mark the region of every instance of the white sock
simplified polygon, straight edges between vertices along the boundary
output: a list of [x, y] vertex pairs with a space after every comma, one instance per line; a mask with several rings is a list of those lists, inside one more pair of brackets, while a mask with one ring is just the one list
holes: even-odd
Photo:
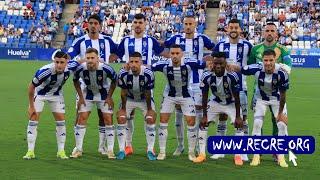
[[133, 119], [134, 119], [132, 116], [131, 118], [127, 119], [127, 123], [126, 134], [126, 146], [132, 146], [132, 140], [134, 129], [134, 124]]
[[64, 151], [64, 149], [66, 138], [66, 131], [65, 120], [61, 121], [56, 121], [56, 136], [58, 148], [58, 151]]
[[166, 144], [168, 133], [168, 129], [167, 131], [168, 125], [168, 123], [160, 123], [159, 130], [158, 129], [159, 141], [159, 145], [160, 151], [161, 153], [165, 153], [166, 149]]
[[243, 130], [239, 128], [235, 128], [235, 136], [243, 136], [244, 134]]
[[201, 110], [196, 110], [196, 120], [195, 118], [196, 122], [195, 120], [196, 133], [197, 137], [196, 142], [196, 146], [198, 152], [199, 149], [198, 135], [199, 133], [199, 125], [203, 117], [203, 111]]
[[74, 131], [76, 143], [76, 147], [79, 151], [83, 151], [83, 142], [86, 131], [86, 127], [85, 125], [81, 125], [77, 124], [74, 129], [75, 133]]
[[200, 154], [206, 154], [206, 147], [207, 137], [208, 129], [207, 127], [203, 129], [199, 129], [198, 137], [200, 152]]
[[197, 128], [194, 124], [194, 126], [187, 126], [188, 130], [187, 129], [188, 143], [189, 153], [194, 153], [195, 149], [196, 142], [197, 138]]
[[37, 137], [37, 129], [38, 121], [29, 120], [28, 126], [27, 129], [27, 135], [28, 147], [28, 151], [34, 151], [36, 139]]
[[106, 138], [105, 130], [106, 132], [105, 126], [99, 126], [99, 149], [102, 148], [106, 147], [105, 146]]
[[146, 124], [146, 138], [147, 142], [148, 150], [149, 151], [153, 152], [155, 141], [156, 130], [155, 129], [155, 124]]
[[284, 122], [280, 121], [278, 123], [277, 121], [278, 132], [278, 136], [287, 136], [288, 134], [287, 126]]
[[227, 126], [227, 121], [219, 121], [217, 127], [217, 134], [216, 132], [217, 136], [226, 136]]
[[261, 136], [261, 132], [263, 123], [263, 117], [261, 116], [257, 116], [259, 117], [254, 117], [254, 121], [252, 133], [253, 136]]
[[117, 136], [119, 147], [119, 151], [125, 151], [125, 144], [126, 134], [126, 130], [127, 124], [126, 123], [124, 124], [118, 124], [117, 129]]
[[114, 135], [115, 137], [114, 126], [112, 125], [106, 125], [105, 128], [106, 126], [106, 131], [107, 147], [107, 151], [112, 151], [113, 153], [114, 145], [114, 138], [115, 140]]
[[183, 149], [184, 145], [184, 125], [183, 114], [182, 110], [176, 110], [176, 117], [175, 121], [176, 127], [176, 134], [178, 142], [178, 147]]
[[245, 136], [249, 136], [249, 127], [247, 119], [246, 121], [244, 121], [243, 127], [243, 131]]

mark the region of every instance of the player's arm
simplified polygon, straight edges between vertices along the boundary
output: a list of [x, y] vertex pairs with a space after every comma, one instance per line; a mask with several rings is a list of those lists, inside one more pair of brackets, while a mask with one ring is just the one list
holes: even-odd
[[105, 102], [105, 104], [108, 104], [110, 108], [111, 106], [113, 109], [113, 103], [112, 96], [116, 87], [117, 79], [117, 75], [113, 68], [111, 66], [105, 65], [104, 65], [103, 69], [107, 74], [107, 79], [108, 77], [111, 81], [110, 87], [108, 92], [107, 95]]
[[202, 35], [204, 43], [204, 46], [209, 50], [213, 50], [215, 48], [215, 44], [208, 36], [204, 35]]
[[240, 114], [240, 109], [241, 105], [240, 104], [240, 100], [239, 93], [241, 89], [241, 80], [240, 77], [242, 76], [234, 72], [230, 74], [231, 84], [232, 93], [235, 101], [236, 114], [235, 125], [236, 128], [242, 128], [243, 124], [243, 121]]
[[253, 64], [251, 65], [247, 65], [241, 68], [241, 74], [246, 75], [246, 76], [253, 75], [258, 71], [262, 69], [262, 68], [261, 64]]
[[109, 62], [111, 63], [116, 62], [119, 57], [118, 57], [116, 53], [117, 53], [118, 47], [118, 46], [110, 37], [109, 41], [110, 47], [110, 53], [111, 53], [109, 57]]
[[283, 113], [284, 108], [286, 101], [286, 92], [289, 88], [289, 81], [288, 74], [284, 71], [279, 71], [280, 81], [279, 92], [280, 90], [280, 100], [279, 111], [277, 116], [277, 120], [280, 121], [282, 121], [287, 124], [287, 118]]
[[291, 73], [292, 63], [292, 58], [290, 56], [290, 52], [287, 48], [283, 46], [281, 49], [282, 63], [280, 63], [281, 67], [281, 69], [285, 70], [289, 75]]
[[35, 108], [34, 105], [34, 101], [35, 87], [32, 82], [31, 84], [30, 82], [28, 89], [29, 105], [28, 111], [29, 117], [29, 119], [33, 119], [33, 118], [36, 114]]
[[80, 54], [80, 45], [82, 41], [79, 39], [75, 39], [71, 46], [68, 50], [68, 55], [69, 55], [71, 59], [73, 59]]
[[153, 50], [157, 56], [158, 55], [163, 56], [163, 57], [168, 58], [170, 57], [169, 51], [164, 49], [164, 47], [162, 47], [158, 41], [154, 38], [152, 38], [153, 44]]
[[86, 105], [85, 102], [83, 94], [81, 88], [79, 79], [74, 79], [73, 82], [74, 87], [78, 95], [78, 99], [79, 97], [77, 105], [78, 111], [83, 103], [84, 107]]
[[203, 118], [200, 124], [201, 129], [202, 128], [205, 128], [207, 125], [208, 120], [207, 119], [207, 106], [209, 90], [208, 78], [210, 77], [210, 72], [204, 72], [202, 75], [201, 80], [200, 87], [202, 91], [202, 104], [203, 114]]
[[166, 66], [170, 63], [167, 61], [159, 61], [155, 63], [150, 67], [151, 69], [151, 70], [155, 72], [156, 71], [163, 72], [165, 66]]

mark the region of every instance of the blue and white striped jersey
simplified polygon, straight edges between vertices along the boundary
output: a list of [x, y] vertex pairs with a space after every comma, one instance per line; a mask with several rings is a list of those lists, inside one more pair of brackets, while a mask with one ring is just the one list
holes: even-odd
[[87, 63], [82, 63], [79, 67], [74, 76], [74, 80], [78, 80], [81, 78], [85, 84], [86, 86], [83, 90], [83, 94], [86, 100], [101, 101], [106, 99], [108, 91], [108, 89], [110, 85], [108, 78], [112, 81], [110, 82], [116, 82], [117, 78], [117, 74], [116, 73], [112, 67], [108, 65], [103, 63], [99, 63], [98, 68], [97, 70], [93, 71], [89, 71], [87, 68]]
[[279, 64], [275, 64], [275, 69], [273, 73], [268, 75], [265, 71], [264, 66], [263, 64], [254, 64], [245, 66], [241, 69], [241, 73], [245, 75], [254, 75], [257, 83], [255, 94], [257, 98], [267, 101], [274, 100], [280, 101], [280, 91], [286, 91], [289, 87], [289, 78], [287, 73], [283, 70], [282, 70], [280, 65]]
[[86, 49], [91, 48], [95, 48], [99, 53], [100, 59], [102, 59], [105, 63], [109, 64], [109, 58], [111, 54], [116, 54], [117, 48], [117, 44], [115, 44], [111, 37], [105, 35], [99, 34], [99, 38], [95, 40], [90, 39], [90, 38], [87, 34], [85, 35], [74, 40], [74, 41], [71, 47], [69, 48], [68, 53], [71, 57], [72, 59], [78, 56], [82, 59], [84, 59], [85, 55]]
[[202, 34], [195, 33], [194, 38], [192, 39], [188, 39], [185, 37], [185, 33], [181, 34], [175, 35], [171, 37], [164, 42], [165, 47], [168, 48], [174, 44], [176, 44], [180, 45], [184, 52], [185, 59], [186, 58], [188, 58], [202, 60], [204, 56], [204, 48], [206, 48], [210, 50], [212, 50], [215, 46], [214, 42], [207, 36]]
[[154, 88], [154, 76], [153, 72], [149, 69], [142, 65], [140, 74], [137, 76], [133, 75], [131, 70], [128, 71], [124, 69], [121, 69], [118, 76], [118, 86], [123, 89], [127, 89], [128, 93], [127, 97], [133, 100], [139, 101], [144, 100], [145, 100], [145, 92]]
[[76, 61], [69, 61], [63, 73], [59, 74], [56, 73], [54, 63], [51, 63], [44, 66], [37, 71], [32, 81], [32, 83], [36, 88], [35, 87], [36, 93], [36, 95], [44, 96], [48, 97], [53, 96], [62, 96], [63, 94], [62, 87], [70, 76], [76, 71], [80, 64]]
[[[185, 33], [181, 34], [175, 35], [168, 39], [164, 42], [165, 47], [169, 48], [171, 45], [176, 44], [180, 45], [184, 52], [184, 57], [188, 59], [193, 59], [202, 60], [204, 56], [204, 52], [205, 48], [212, 50], [215, 46], [214, 42], [207, 36], [202, 34], [195, 33], [193, 39], [188, 39], [185, 37]], [[193, 71], [190, 83], [192, 84], [191, 87], [193, 89], [197, 89], [199, 88], [200, 78], [202, 74], [203, 70], [195, 70]]]
[[[227, 62], [232, 64], [236, 64], [242, 67], [246, 66], [251, 50], [253, 46], [252, 45], [249, 41], [241, 39], [239, 41], [237, 44], [231, 44], [229, 40], [229, 38], [219, 42], [215, 47], [214, 50], [217, 51], [221, 52], [225, 52], [227, 57]], [[242, 76], [242, 90], [246, 91], [247, 89], [246, 77], [244, 76]]]
[[177, 97], [191, 97], [191, 92], [190, 81], [193, 71], [193, 70], [204, 69], [205, 67], [205, 63], [200, 63], [200, 61], [186, 61], [186, 59], [182, 59], [181, 66], [179, 67], [173, 67], [173, 65], [171, 59], [168, 61], [161, 61], [154, 64], [153, 64], [151, 69], [154, 71], [158, 71], [163, 72], [166, 77], [168, 81], [168, 83], [165, 88], [164, 95], [164, 96]]
[[150, 36], [146, 35], [145, 35], [141, 38], [136, 38], [132, 35], [123, 38], [118, 47], [117, 55], [120, 58], [124, 61], [127, 62], [129, 61], [129, 55], [133, 53], [133, 52], [137, 52], [141, 53], [143, 62], [143, 64], [150, 65], [151, 65], [153, 55], [158, 55], [162, 53], [164, 49], [164, 48], [160, 46], [159, 42], [154, 38]]
[[234, 101], [233, 93], [238, 93], [241, 89], [241, 83], [240, 74], [239, 74], [235, 72], [229, 72], [225, 71], [224, 75], [220, 77], [216, 76], [214, 72], [206, 71], [202, 74], [201, 81], [201, 86], [200, 84], [201, 89], [205, 89], [209, 90], [209, 88], [211, 89], [212, 93], [210, 100], [216, 101], [216, 102], [221, 104], [226, 105], [233, 103]]

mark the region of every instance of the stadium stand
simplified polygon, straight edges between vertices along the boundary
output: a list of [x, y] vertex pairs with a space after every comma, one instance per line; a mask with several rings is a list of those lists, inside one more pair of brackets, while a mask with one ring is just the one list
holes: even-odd
[[244, 30], [244, 35], [251, 43], [256, 44], [262, 41], [261, 31], [266, 22], [272, 21], [278, 26], [279, 34], [279, 42], [289, 48], [300, 48], [302, 49], [319, 48], [320, 42], [320, 2], [313, 0], [220, 0], [220, 11], [218, 21], [218, 33], [217, 39], [218, 41], [225, 38], [224, 28], [230, 19], [235, 18], [242, 20], [242, 26]]
[[58, 23], [61, 17], [63, 10], [64, 4], [64, 0], [35, 0], [31, 1], [27, 0], [0, 0], [0, 47], [32, 48], [50, 48], [52, 40], [54, 37], [58, 29]]

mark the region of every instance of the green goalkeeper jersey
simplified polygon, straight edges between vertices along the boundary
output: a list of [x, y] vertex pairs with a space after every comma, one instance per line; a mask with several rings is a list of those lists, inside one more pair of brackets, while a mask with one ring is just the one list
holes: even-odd
[[276, 55], [277, 63], [280, 63], [285, 64], [290, 67], [292, 67], [292, 60], [290, 56], [290, 51], [284, 46], [276, 42], [276, 43], [271, 46], [267, 46], [263, 43], [256, 45], [252, 48], [249, 58], [247, 63], [248, 65], [260, 62], [262, 62], [262, 56], [264, 51], [268, 49], [272, 49], [275, 51]]

